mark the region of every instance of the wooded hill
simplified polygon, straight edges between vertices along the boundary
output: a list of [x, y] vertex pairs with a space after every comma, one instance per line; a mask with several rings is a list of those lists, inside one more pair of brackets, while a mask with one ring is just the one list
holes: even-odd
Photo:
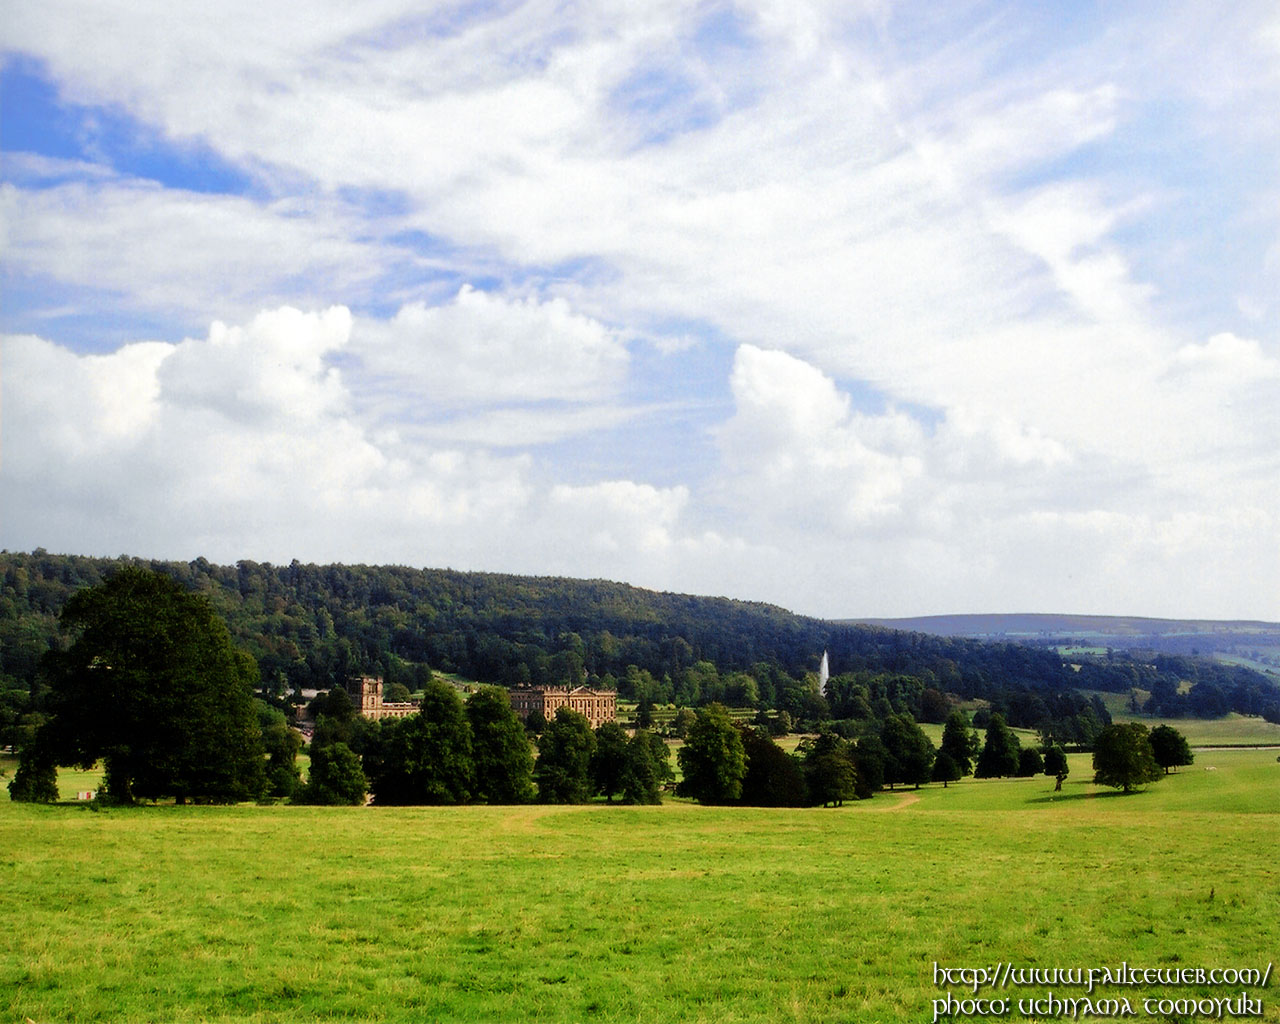
[[238, 643], [257, 658], [266, 692], [327, 688], [353, 674], [372, 671], [415, 690], [433, 669], [504, 685], [586, 683], [617, 687], [622, 696], [694, 705], [713, 701], [787, 710], [805, 719], [820, 717], [812, 682], [823, 650], [829, 650], [832, 677], [880, 678], [879, 692], [890, 694], [890, 677], [911, 677], [914, 686], [897, 686], [898, 701], [918, 717], [921, 690], [988, 699], [1008, 712], [1013, 724], [1033, 724], [1054, 697], [1080, 688], [1124, 691], [1163, 680], [1177, 688], [1193, 670], [1196, 684], [1213, 686], [1217, 696], [1205, 706], [1258, 713], [1275, 703], [1280, 714], [1280, 693], [1259, 672], [1180, 659], [1168, 670], [1118, 659], [1100, 659], [1082, 671], [1051, 650], [812, 619], [767, 604], [648, 591], [620, 583], [384, 566], [240, 563], [222, 567], [201, 559], [186, 563], [51, 554], [39, 549], [31, 553], [0, 553], [0, 678], [12, 703], [37, 690], [39, 660], [48, 647], [61, 643], [57, 618], [68, 597], [79, 588], [98, 583], [119, 565], [134, 564], [162, 572], [210, 600]]

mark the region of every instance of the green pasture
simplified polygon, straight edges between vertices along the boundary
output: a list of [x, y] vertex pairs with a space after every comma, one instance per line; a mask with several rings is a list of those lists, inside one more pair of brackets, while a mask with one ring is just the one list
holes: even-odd
[[[1280, 766], [1273, 751], [1198, 752], [1196, 764], [1128, 797], [1092, 786], [1087, 755], [1075, 755], [1062, 793], [1047, 779], [973, 781], [889, 793], [838, 809], [784, 810], [707, 808], [676, 800], [660, 807], [325, 808], [266, 806], [99, 809], [71, 803], [45, 807], [0, 802], [0, 905], [8, 910], [0, 948], [0, 1013], [4, 1020], [61, 1021], [760, 1021], [923, 1022], [932, 1020], [933, 963], [966, 968], [1008, 960], [1020, 966], [1263, 967], [1280, 949]], [[1267, 1021], [1280, 1021], [1280, 994], [1275, 980], [1261, 995]], [[1188, 987], [1179, 996], [1233, 995], [1239, 989]], [[1169, 995], [1139, 988], [1106, 990], [1105, 996]]]
[[1152, 728], [1161, 724], [1171, 725], [1185, 736], [1192, 747], [1256, 745], [1272, 745], [1280, 747], [1280, 724], [1270, 723], [1259, 717], [1232, 713], [1217, 719], [1179, 718], [1152, 718], [1127, 714], [1114, 714], [1114, 719], [1119, 722], [1138, 721]]

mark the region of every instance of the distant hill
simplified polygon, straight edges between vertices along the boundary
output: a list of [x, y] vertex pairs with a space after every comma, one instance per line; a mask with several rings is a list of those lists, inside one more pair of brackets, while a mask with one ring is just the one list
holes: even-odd
[[1026, 613], [1022, 614], [976, 614], [848, 620], [848, 623], [922, 632], [938, 636], [1016, 642], [1055, 647], [1092, 646], [1131, 651], [1147, 650], [1167, 654], [1210, 657], [1221, 662], [1246, 665], [1275, 676], [1280, 674], [1280, 623], [1254, 620], [1206, 620]]

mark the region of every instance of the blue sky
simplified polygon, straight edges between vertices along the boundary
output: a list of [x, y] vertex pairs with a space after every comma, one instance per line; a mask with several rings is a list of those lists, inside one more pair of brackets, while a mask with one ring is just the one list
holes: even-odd
[[1275, 5], [1134, 4], [645, 2], [615, 12], [574, 4], [311, 3], [275, 11], [235, 1], [197, 14], [157, 3], [49, 2], [8, 13], [0, 33], [0, 222], [2, 226], [0, 546], [180, 558], [382, 562], [621, 579], [643, 586], [764, 600], [823, 616], [1034, 611], [1280, 619], [1280, 49]]

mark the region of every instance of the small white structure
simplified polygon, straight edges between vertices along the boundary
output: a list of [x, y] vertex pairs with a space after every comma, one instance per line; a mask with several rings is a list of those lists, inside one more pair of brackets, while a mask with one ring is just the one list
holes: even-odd
[[827, 691], [827, 686], [829, 679], [829, 665], [828, 652], [824, 649], [818, 673], [819, 679], [820, 694], [825, 698]]

